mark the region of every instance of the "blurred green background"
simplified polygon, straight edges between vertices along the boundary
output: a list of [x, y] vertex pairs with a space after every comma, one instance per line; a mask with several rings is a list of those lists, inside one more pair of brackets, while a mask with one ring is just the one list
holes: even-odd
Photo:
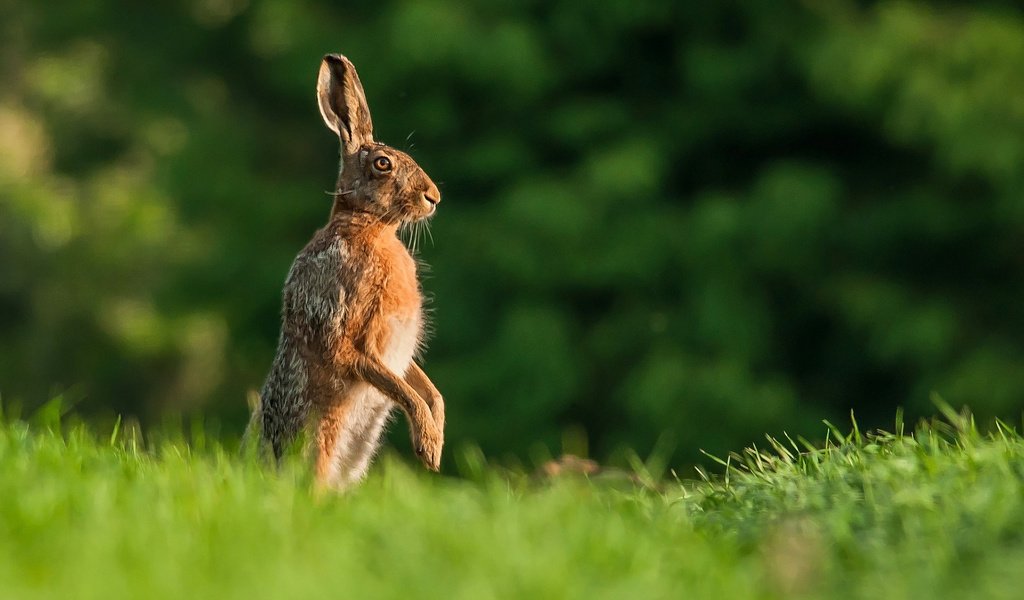
[[[277, 340], [281, 284], [291, 260], [328, 214], [338, 142], [322, 125], [313, 96], [320, 57], [342, 51], [360, 68], [380, 140], [409, 150], [440, 186], [445, 200], [433, 223], [433, 243], [421, 248], [436, 326], [425, 367], [447, 399], [450, 447], [477, 443], [488, 455], [527, 457], [585, 433], [592, 456], [607, 457], [628, 446], [645, 455], [660, 442], [679, 461], [697, 460], [700, 447], [718, 454], [774, 433], [818, 434], [823, 417], [842, 423], [853, 408], [863, 426], [888, 424], [900, 404], [912, 415], [932, 414], [931, 393], [973, 408], [979, 417], [1019, 420], [1024, 396], [1024, 15], [1014, 2], [762, 2], [417, 0], [382, 3], [340, 3], [310, 0], [201, 0], [154, 2], [2, 0], [0, 7], [0, 389], [5, 404], [32, 408], [60, 394], [83, 416], [101, 421], [119, 413], [152, 424], [168, 418], [202, 418], [237, 436], [246, 418], [245, 393], [262, 385]], [[406, 438], [404, 422], [391, 427], [398, 444]]]

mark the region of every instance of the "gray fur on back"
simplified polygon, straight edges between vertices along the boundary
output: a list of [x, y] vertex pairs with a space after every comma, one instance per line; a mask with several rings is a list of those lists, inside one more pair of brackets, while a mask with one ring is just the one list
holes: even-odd
[[319, 232], [295, 260], [285, 280], [282, 308], [282, 325], [277, 352], [268, 376], [261, 391], [258, 409], [261, 428], [260, 447], [270, 446], [276, 459], [280, 458], [285, 449], [294, 442], [299, 432], [306, 427], [313, 405], [310, 357], [322, 357], [342, 329], [345, 313], [345, 290], [342, 283], [342, 273], [348, 254], [346, 243], [335, 231], [325, 228]]

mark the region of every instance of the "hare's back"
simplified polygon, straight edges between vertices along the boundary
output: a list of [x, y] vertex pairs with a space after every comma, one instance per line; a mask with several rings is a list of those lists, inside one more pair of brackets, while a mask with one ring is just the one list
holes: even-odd
[[352, 285], [346, 281], [345, 268], [351, 253], [347, 241], [339, 236], [317, 235], [296, 258], [292, 265], [285, 282], [283, 309], [286, 324], [299, 325], [308, 330], [300, 333], [310, 335], [323, 334], [338, 330], [344, 321], [347, 290]]

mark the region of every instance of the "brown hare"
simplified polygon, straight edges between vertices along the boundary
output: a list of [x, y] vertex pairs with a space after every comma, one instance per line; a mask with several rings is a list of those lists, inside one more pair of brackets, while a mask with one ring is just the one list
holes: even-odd
[[318, 485], [343, 488], [364, 478], [394, 404], [407, 415], [415, 450], [426, 468], [438, 471], [443, 447], [444, 407], [441, 395], [414, 359], [423, 337], [422, 298], [413, 257], [397, 236], [398, 226], [433, 216], [441, 197], [438, 188], [408, 154], [374, 141], [371, 117], [361, 82], [351, 61], [336, 53], [323, 58], [316, 87], [319, 109], [327, 126], [339, 136], [341, 151], [340, 167], [329, 221], [298, 254], [286, 278], [283, 292], [282, 325], [276, 355], [253, 414], [247, 437], [258, 436], [260, 449], [272, 451], [276, 460], [303, 430], [311, 432]]

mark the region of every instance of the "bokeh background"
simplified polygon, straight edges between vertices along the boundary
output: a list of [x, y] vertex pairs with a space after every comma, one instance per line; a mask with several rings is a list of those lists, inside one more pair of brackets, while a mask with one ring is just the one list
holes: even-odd
[[[319, 57], [333, 50], [349, 55], [360, 70], [381, 140], [410, 151], [440, 185], [445, 198], [421, 255], [432, 267], [423, 284], [433, 301], [435, 331], [425, 366], [447, 399], [450, 447], [477, 445], [490, 456], [519, 457], [559, 452], [563, 439], [588, 440], [590, 454], [606, 459], [629, 447], [644, 456], [657, 447], [680, 463], [754, 443], [766, 432], [818, 436], [823, 418], [844, 425], [852, 408], [863, 427], [891, 424], [898, 405], [911, 417], [934, 413], [933, 393], [955, 406], [968, 404], [983, 421], [997, 416], [1019, 422], [1024, 394], [1024, 15], [1014, 2], [678, 2], [674, 0], [329, 2], [325, 0], [0, 1], [0, 391], [5, 405], [29, 411], [56, 396], [97, 422], [122, 414], [149, 424], [177, 418], [217, 423], [223, 436], [238, 436], [246, 420], [246, 393], [261, 386], [277, 340], [281, 283], [292, 258], [328, 214], [338, 143], [323, 126], [313, 98]], [[404, 444], [406, 426], [398, 424], [392, 438]]]

